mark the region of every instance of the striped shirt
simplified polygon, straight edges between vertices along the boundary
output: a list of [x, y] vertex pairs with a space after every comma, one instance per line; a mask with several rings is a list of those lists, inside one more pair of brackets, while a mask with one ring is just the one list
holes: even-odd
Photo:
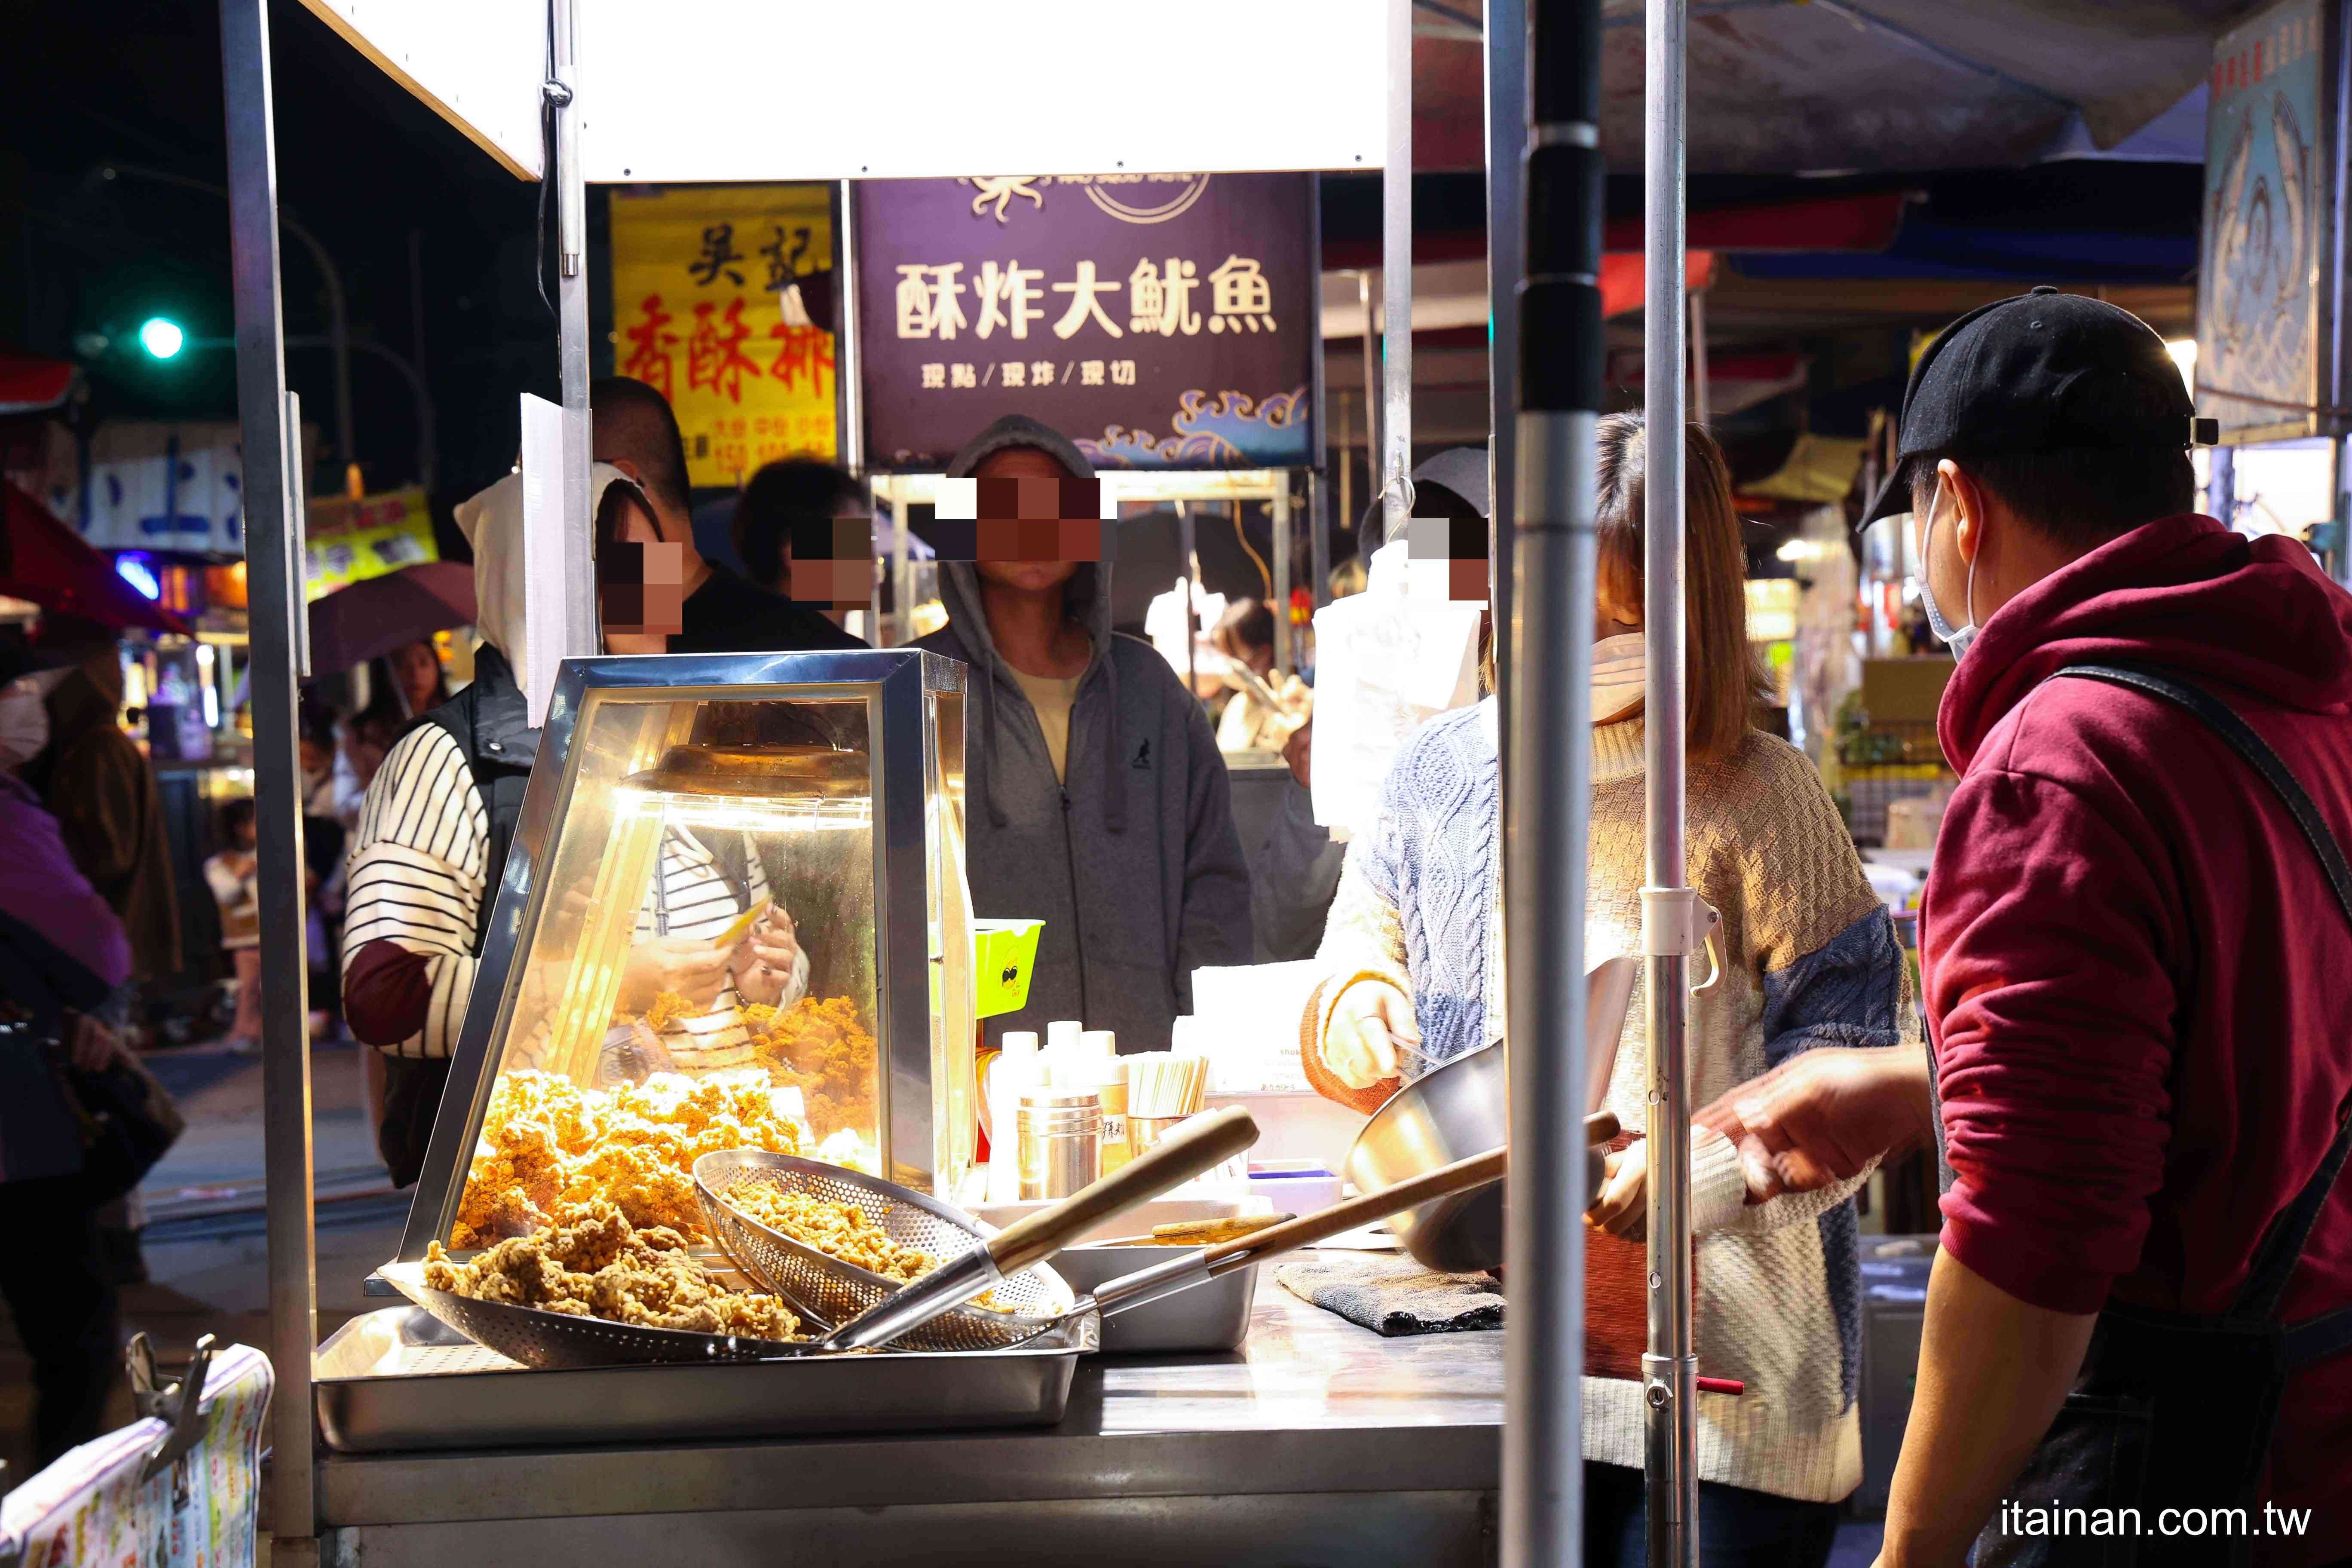
[[452, 1054], [478, 968], [474, 949], [480, 902], [485, 895], [489, 837], [488, 814], [463, 752], [446, 729], [428, 723], [410, 731], [394, 745], [366, 793], [348, 867], [344, 963], [347, 974], [353, 957], [373, 942], [386, 941], [425, 958], [432, 995], [423, 1029], [386, 1051], [405, 1058], [442, 1058]]
[[[457, 1045], [478, 967], [474, 945], [481, 900], [488, 896], [488, 820], [463, 752], [444, 729], [425, 724], [395, 743], [368, 791], [350, 862], [344, 968], [371, 942], [386, 942], [422, 958], [430, 996], [422, 1029], [386, 1049], [392, 1056], [446, 1058]], [[648, 889], [635, 923], [635, 940], [716, 938], [750, 907], [771, 896], [766, 873], [751, 835], [742, 835], [738, 875], [687, 828], [672, 828], [662, 846], [659, 878]], [[753, 1058], [740, 1017], [741, 999], [730, 979], [709, 1013], [676, 1021], [662, 1037], [677, 1068], [694, 1071], [750, 1065]], [[783, 982], [778, 1005], [788, 1007], [806, 992], [810, 965], [803, 951]]]

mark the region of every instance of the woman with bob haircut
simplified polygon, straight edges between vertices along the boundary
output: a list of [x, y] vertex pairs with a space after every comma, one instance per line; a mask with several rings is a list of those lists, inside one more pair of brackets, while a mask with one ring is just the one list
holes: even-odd
[[[1743, 548], [1725, 460], [1711, 437], [1685, 431], [1688, 880], [1721, 916], [1721, 978], [1691, 999], [1691, 1103], [1706, 1104], [1813, 1045], [1893, 1047], [1916, 1037], [1907, 979], [1889, 914], [1872, 891], [1839, 814], [1805, 755], [1753, 726], [1765, 679], [1747, 638]], [[1751, 1205], [1738, 1152], [1718, 1131], [1698, 1128], [1688, 1154], [1696, 1265], [1696, 1342], [1703, 1373], [1745, 1384], [1743, 1394], [1700, 1394], [1696, 1417], [1704, 1563], [1823, 1563], [1843, 1500], [1862, 1479], [1856, 1394], [1860, 1320], [1854, 1182]], [[1380, 822], [1350, 846], [1319, 953], [1325, 973], [1301, 1020], [1302, 1057], [1319, 1092], [1368, 1114], [1412, 1079], [1503, 1037], [1504, 997], [1496, 704], [1491, 697], [1428, 722], [1403, 745], [1384, 782]], [[1644, 868], [1643, 568], [1644, 418], [1621, 413], [1598, 425], [1599, 574], [1595, 616], [1587, 949], [1590, 963], [1637, 949]], [[1643, 1412], [1636, 1382], [1589, 1376], [1583, 1380], [1587, 1563], [1642, 1562]], [[1631, 1133], [1646, 1125], [1646, 1000], [1638, 989], [1617, 1047], [1606, 1103]], [[1591, 1221], [1628, 1240], [1639, 1237], [1645, 1213], [1646, 1144], [1613, 1154]], [[1643, 1291], [1591, 1289], [1592, 1332], [1609, 1331], [1612, 1298], [1628, 1300], [1637, 1340]], [[1609, 1268], [1610, 1242], [1595, 1237], [1591, 1268]], [[1640, 1255], [1619, 1244], [1618, 1265]]]

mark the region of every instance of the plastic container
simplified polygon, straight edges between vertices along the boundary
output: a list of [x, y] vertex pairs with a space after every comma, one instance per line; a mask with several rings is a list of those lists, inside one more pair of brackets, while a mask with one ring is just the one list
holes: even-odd
[[1010, 1031], [1003, 1037], [1003, 1050], [992, 1065], [989, 1082], [991, 1154], [988, 1192], [992, 1202], [1017, 1202], [1021, 1189], [1017, 1112], [1022, 1097], [1045, 1085], [1045, 1074], [1035, 1033], [1028, 1031]]

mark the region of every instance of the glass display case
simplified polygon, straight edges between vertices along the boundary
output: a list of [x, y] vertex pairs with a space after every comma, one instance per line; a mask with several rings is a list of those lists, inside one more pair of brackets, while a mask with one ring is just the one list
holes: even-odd
[[814, 654], [607, 658], [566, 661], [549, 710], [401, 1255], [420, 1258], [429, 1241], [476, 1248], [610, 1200], [635, 1224], [665, 1224], [702, 1240], [690, 1175], [693, 1159], [714, 1149], [753, 1145], [810, 1155], [952, 1197], [972, 1166], [975, 1139], [971, 923], [963, 851], [963, 666], [925, 651], [898, 649]]

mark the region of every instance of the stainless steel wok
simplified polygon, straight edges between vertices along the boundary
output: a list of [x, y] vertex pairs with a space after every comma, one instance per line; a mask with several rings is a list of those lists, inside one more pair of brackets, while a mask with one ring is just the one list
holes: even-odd
[[[1507, 1069], [1500, 1042], [1438, 1067], [1405, 1086], [1375, 1113], [1356, 1140], [1344, 1163], [1345, 1173], [1360, 1192], [1372, 1193], [1460, 1160], [1503, 1148], [1508, 1138]], [[1391, 1218], [1390, 1227], [1414, 1258], [1427, 1267], [1455, 1273], [1497, 1268], [1504, 1257], [1504, 1184], [1498, 1182], [1430, 1202]], [[1641, 961], [1628, 954], [1605, 961], [1588, 975], [1587, 1112], [1598, 1113], [1602, 1107]], [[1591, 1151], [1597, 1190], [1600, 1150]], [[1601, 1142], [1614, 1134], [1613, 1125], [1601, 1134]]]

